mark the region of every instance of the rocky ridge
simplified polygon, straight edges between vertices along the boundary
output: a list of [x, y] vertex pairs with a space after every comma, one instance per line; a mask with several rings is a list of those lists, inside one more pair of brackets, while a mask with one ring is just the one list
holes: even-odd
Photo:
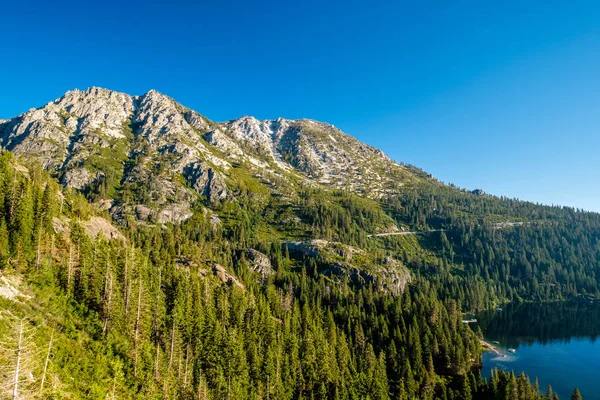
[[[252, 117], [244, 117], [231, 121], [216, 123], [153, 89], [140, 97], [94, 87], [84, 91], [74, 90], [38, 109], [32, 109], [21, 115], [0, 123], [0, 146], [26, 158], [38, 160], [42, 166], [57, 175], [64, 186], [80, 190], [99, 201], [119, 221], [132, 217], [141, 221], [157, 223], [178, 222], [191, 216], [191, 205], [200, 195], [213, 204], [235, 196], [232, 170], [243, 168], [266, 182], [286, 183], [271, 186], [269, 190], [289, 195], [298, 190], [297, 185], [309, 184], [348, 190], [367, 196], [378, 197], [400, 188], [403, 184], [419, 179], [411, 171], [387, 158], [381, 151], [362, 143], [329, 124], [308, 120], [258, 120]], [[129, 189], [129, 197], [115, 195], [123, 188]]]
[[366, 255], [366, 251], [344, 244], [318, 239], [307, 241], [292, 241], [283, 243], [283, 247], [287, 249], [291, 255], [304, 256], [316, 259], [321, 264], [320, 273], [334, 277], [343, 276], [359, 284], [371, 283], [380, 289], [387, 291], [395, 295], [401, 294], [405, 287], [412, 280], [409, 270], [399, 261], [389, 256], [380, 262], [374, 263]]

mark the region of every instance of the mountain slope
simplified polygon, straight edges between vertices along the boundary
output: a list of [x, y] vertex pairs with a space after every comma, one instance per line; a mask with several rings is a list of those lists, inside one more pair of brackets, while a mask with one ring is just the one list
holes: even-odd
[[[518, 390], [526, 398], [541, 399], [525, 377], [499, 371], [489, 384], [480, 375], [481, 348], [478, 335], [462, 322], [461, 313], [493, 308], [506, 301], [600, 300], [600, 215], [567, 208], [543, 206], [443, 185], [413, 167], [403, 167], [329, 125], [307, 120], [259, 121], [249, 117], [218, 124], [154, 91], [135, 97], [96, 88], [70, 92], [57, 101], [0, 124], [0, 141], [9, 151], [0, 151], [0, 332], [8, 349], [0, 354], [0, 396], [9, 397], [19, 375], [21, 398], [131, 398], [276, 399], [504, 398]], [[17, 373], [20, 331], [27, 331], [27, 364], [22, 376]], [[50, 355], [47, 372], [40, 348]]]
[[[414, 183], [423, 178], [386, 157], [381, 151], [360, 142], [328, 124], [307, 120], [276, 120], [260, 121], [248, 116], [222, 123], [216, 123], [153, 90], [139, 97], [99, 88], [91, 88], [85, 91], [72, 90], [53, 102], [0, 124], [0, 145], [16, 154], [39, 160], [44, 168], [54, 172], [65, 186], [82, 190], [95, 200], [111, 200], [103, 206], [111, 209], [112, 213], [122, 219], [127, 216], [144, 217], [153, 213], [157, 222], [174, 222], [189, 218], [194, 200], [200, 195], [214, 204], [228, 197], [235, 197], [228, 182], [234, 168], [241, 165], [269, 192], [288, 195], [298, 191], [306, 184], [347, 190], [374, 198], [398, 192], [403, 185]], [[124, 198], [117, 195], [121, 187], [128, 187], [133, 194], [132, 198]], [[273, 179], [282, 183], [273, 186]]]
[[374, 148], [361, 143], [328, 124], [307, 120], [284, 120], [259, 121], [249, 116], [223, 123], [214, 122], [153, 90], [139, 97], [92, 87], [85, 91], [73, 91], [43, 107], [0, 124], [0, 143], [26, 160], [40, 163], [67, 187], [77, 189], [100, 210], [106, 210], [122, 226], [150, 226], [209, 217], [212, 225], [243, 248], [272, 243], [300, 243], [300, 249], [320, 248], [313, 267], [329, 277], [350, 276], [359, 284], [371, 283], [397, 294], [409, 278], [404, 268], [445, 283], [452, 282], [451, 298], [460, 297], [466, 309], [483, 309], [499, 301], [522, 299], [554, 300], [577, 297], [600, 298], [600, 215], [566, 208], [545, 206], [447, 187], [416, 168], [399, 165]]
[[[124, 226], [120, 233], [106, 221], [102, 236], [87, 228], [100, 212], [75, 191], [62, 189], [41, 169], [20, 164], [9, 152], [0, 152], [0, 292], [0, 397], [13, 399], [116, 398], [147, 399], [215, 399], [374, 399], [453, 398], [486, 399], [503, 398], [516, 389], [516, 377], [500, 371], [489, 385], [477, 371], [482, 357], [479, 339], [462, 320], [457, 301], [439, 298], [440, 288], [423, 278], [403, 287], [401, 295], [394, 295], [371, 284], [359, 284], [356, 274], [333, 276], [318, 268], [335, 257], [337, 268], [343, 268], [344, 258], [368, 259], [367, 252], [321, 241], [308, 250], [320, 252], [318, 256], [292, 257], [278, 241], [256, 243], [261, 250], [243, 248], [246, 238], [213, 226], [208, 215], [196, 214], [177, 226]], [[519, 391], [532, 399], [541, 400], [525, 376], [519, 378]], [[244, 226], [245, 215], [239, 215], [233, 227]], [[345, 196], [346, 206], [360, 207]]]

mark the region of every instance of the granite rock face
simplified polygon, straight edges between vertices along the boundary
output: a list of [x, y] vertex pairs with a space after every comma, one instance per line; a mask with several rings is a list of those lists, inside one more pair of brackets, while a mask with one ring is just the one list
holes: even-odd
[[34, 109], [6, 121], [0, 120], [0, 145], [25, 158], [34, 159], [58, 177], [63, 185], [83, 191], [99, 202], [114, 199], [114, 194], [125, 188], [131, 194], [111, 203], [111, 213], [120, 218], [130, 217], [165, 222], [177, 222], [190, 217], [192, 204], [200, 196], [212, 204], [228, 199], [235, 199], [235, 189], [238, 185], [234, 170], [240, 168], [270, 184], [269, 190], [288, 194], [298, 190], [298, 182], [352, 191], [360, 195], [379, 197], [398, 189], [407, 182], [418, 179], [412, 171], [392, 161], [379, 150], [362, 143], [329, 124], [308, 120], [258, 120], [252, 117], [244, 117], [231, 121], [216, 123], [154, 90], [139, 96], [93, 87], [84, 91], [74, 90], [38, 109]]
[[274, 273], [271, 262], [268, 256], [254, 249], [248, 249], [245, 253], [246, 258], [250, 264], [250, 268], [254, 271], [259, 273], [262, 277], [264, 279], [271, 275], [275, 274]]
[[374, 265], [364, 265], [360, 258], [366, 251], [345, 244], [323, 240], [313, 240], [303, 242], [299, 241], [289, 242], [284, 242], [282, 246], [289, 251], [290, 255], [295, 256], [315, 258], [320, 264], [320, 273], [334, 277], [342, 276], [358, 284], [373, 284], [379, 289], [397, 296], [403, 292], [406, 286], [412, 280], [409, 270], [399, 261], [388, 256]]
[[231, 273], [229, 271], [219, 264], [213, 264], [211, 268], [214, 274], [224, 283], [233, 286], [235, 286], [243, 290], [245, 289], [243, 284]]

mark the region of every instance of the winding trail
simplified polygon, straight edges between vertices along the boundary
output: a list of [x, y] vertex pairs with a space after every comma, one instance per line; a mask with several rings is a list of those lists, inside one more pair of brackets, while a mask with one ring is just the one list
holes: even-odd
[[449, 230], [443, 229], [436, 229], [438, 230], [417, 231], [410, 231], [390, 232], [386, 233], [372, 234], [368, 235], [368, 237], [383, 237], [387, 236], [408, 235], [415, 235], [431, 233], [436, 232], [445, 232]]
[[[418, 235], [431, 233], [438, 232], [447, 232], [451, 230], [445, 229], [433, 229], [435, 230], [415, 231], [404, 231], [392, 232], [373, 234], [368, 235], [368, 237], [380, 237], [391, 236], [414, 235]], [[515, 221], [517, 222], [507, 222], [495, 223], [491, 225], [491, 229], [496, 230], [505, 229], [517, 226], [523, 226], [531, 224], [531, 222]]]

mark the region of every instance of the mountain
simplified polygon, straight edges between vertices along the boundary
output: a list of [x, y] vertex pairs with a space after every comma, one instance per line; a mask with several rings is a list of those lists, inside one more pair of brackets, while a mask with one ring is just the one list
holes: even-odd
[[[598, 215], [560, 207], [548, 207], [443, 185], [420, 169], [391, 161], [382, 151], [362, 143], [327, 123], [308, 120], [258, 120], [249, 116], [226, 122], [215, 122], [156, 91], [137, 96], [94, 87], [84, 91], [74, 90], [42, 107], [0, 123], [0, 145], [26, 162], [40, 165], [69, 190], [75, 190], [122, 227], [151, 227], [172, 223], [178, 225], [200, 214], [242, 247], [277, 242], [294, 257], [315, 259], [326, 275], [351, 277], [356, 282], [374, 282], [378, 287], [398, 294], [411, 278], [406, 268], [435, 276], [465, 277], [461, 284], [470, 295], [464, 300], [469, 308], [481, 308], [497, 299], [544, 297], [600, 296], [596, 275], [600, 254], [598, 247]], [[576, 258], [566, 256], [582, 243], [587, 243]], [[572, 238], [559, 246], [556, 236]], [[495, 294], [491, 299], [485, 298], [490, 290]], [[523, 243], [524, 234], [531, 243]]]
[[[0, 338], [0, 397], [15, 399], [112, 398], [151, 399], [284, 399], [314, 398], [319, 400], [368, 398], [379, 400], [425, 398], [483, 399], [506, 398], [517, 389], [530, 399], [543, 400], [526, 376], [498, 371], [489, 384], [480, 375], [481, 349], [479, 338], [462, 320], [459, 303], [444, 296], [445, 286], [435, 279], [417, 277], [410, 285], [403, 283], [397, 292], [373, 284], [365, 270], [355, 268], [349, 273], [328, 273], [332, 269], [343, 270], [348, 259], [365, 268], [371, 252], [383, 254], [376, 238], [364, 249], [320, 239], [307, 243], [280, 244], [275, 237], [255, 239], [237, 233], [247, 217], [254, 221], [265, 212], [228, 208], [237, 215], [226, 230], [214, 226], [209, 216], [198, 211], [182, 224], [154, 226], [142, 224], [116, 228], [78, 192], [63, 189], [36, 164], [27, 166], [6, 151], [0, 153]], [[345, 205], [359, 214], [366, 211], [354, 197], [341, 197]], [[403, 268], [398, 261], [386, 256], [381, 262], [394, 269]], [[414, 249], [415, 241], [407, 241], [404, 250]]]
[[565, 207], [540, 205], [444, 185], [417, 168], [400, 164], [328, 124], [307, 120], [259, 120], [249, 117], [216, 123], [153, 90], [139, 97], [92, 87], [85, 91], [71, 91], [56, 101], [0, 123], [0, 310], [0, 398], [53, 398], [350, 399], [487, 399], [520, 397], [546, 400], [525, 376], [499, 371], [488, 382], [481, 377], [481, 334], [462, 322], [464, 313], [495, 308], [504, 302], [568, 300], [585, 302], [600, 300], [600, 214]]
[[[109, 200], [102, 205], [120, 219], [132, 215], [141, 220], [151, 219], [158, 222], [177, 222], [190, 217], [192, 204], [199, 195], [215, 203], [227, 198], [235, 198], [239, 182], [235, 170], [241, 170], [266, 191], [288, 197], [309, 184], [340, 189], [371, 197], [379, 197], [398, 192], [403, 185], [409, 185], [422, 179], [417, 173], [392, 161], [381, 151], [360, 142], [331, 125], [311, 120], [258, 120], [252, 117], [244, 117], [226, 122], [216, 123], [153, 89], [140, 97], [98, 88], [91, 88], [85, 91], [74, 90], [38, 109], [34, 109], [0, 124], [0, 145], [18, 155], [39, 160], [44, 168], [57, 175], [63, 185], [97, 195], [94, 200]], [[136, 194], [127, 200], [117, 194], [125, 186]]]

